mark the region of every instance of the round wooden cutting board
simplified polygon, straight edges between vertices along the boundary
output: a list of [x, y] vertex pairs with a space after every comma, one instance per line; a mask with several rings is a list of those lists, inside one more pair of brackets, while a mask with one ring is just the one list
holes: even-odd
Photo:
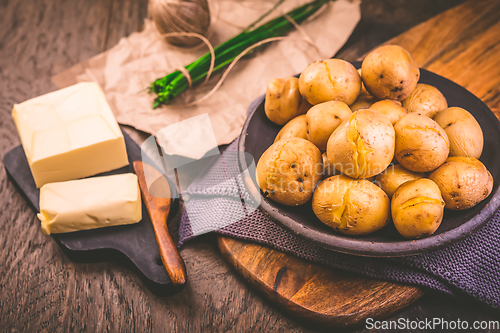
[[[324, 325], [340, 327], [359, 323], [368, 318], [383, 318], [407, 306], [423, 295], [422, 291], [416, 287], [364, 278], [309, 262], [260, 245], [230, 238], [218, 236], [219, 247], [224, 257], [250, 284], [272, 301], [278, 304], [287, 312], [299, 318]], [[471, 0], [434, 17], [384, 44], [397, 44], [409, 51], [420, 66], [460, 84], [485, 102], [498, 117], [500, 113], [500, 44], [497, 39], [500, 28], [500, 1]]]
[[337, 271], [257, 244], [225, 237], [218, 237], [218, 243], [222, 254], [243, 276], [246, 281], [263, 293], [271, 300], [295, 316], [318, 324], [341, 327], [357, 323], [369, 317], [374, 318], [385, 317], [417, 300], [423, 293], [419, 288], [388, 282], [367, 279], [345, 272]]

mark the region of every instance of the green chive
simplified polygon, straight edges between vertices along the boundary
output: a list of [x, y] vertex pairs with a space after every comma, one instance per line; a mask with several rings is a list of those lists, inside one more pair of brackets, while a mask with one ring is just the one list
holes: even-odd
[[[294, 27], [285, 16], [281, 16], [252, 30], [249, 29], [262, 19], [262, 17], [241, 33], [233, 38], [214, 48], [215, 54], [215, 64], [213, 72], [214, 74], [228, 65], [242, 52], [250, 46], [265, 39], [284, 35]], [[178, 71], [176, 71], [154, 81], [150, 86], [150, 92], [156, 93], [157, 97], [154, 102], [153, 108], [157, 108], [163, 104], [167, 104], [177, 96], [188, 88], [188, 83], [186, 78]], [[184, 67], [189, 71], [193, 84], [197, 84], [204, 80], [210, 67], [211, 53], [208, 52], [190, 64]], [[309, 17], [330, 0], [316, 0], [290, 11], [287, 15], [300, 24]]]

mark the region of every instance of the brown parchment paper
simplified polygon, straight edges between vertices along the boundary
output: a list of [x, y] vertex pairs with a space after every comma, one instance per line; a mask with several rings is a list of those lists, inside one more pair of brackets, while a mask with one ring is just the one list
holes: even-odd
[[[252, 100], [265, 93], [266, 84], [271, 78], [292, 76], [300, 72], [311, 62], [332, 57], [347, 40], [360, 18], [359, 1], [338, 0], [329, 4], [300, 26], [319, 48], [319, 52], [305, 41], [299, 30], [289, 33], [290, 39], [274, 42], [259, 49], [250, 56], [239, 61], [216, 93], [198, 105], [181, 106], [201, 97], [213, 88], [222, 74], [213, 75], [207, 83], [193, 88], [179, 96], [173, 104], [153, 110], [151, 106], [155, 95], [143, 91], [149, 83], [173, 71], [180, 66], [186, 65], [208, 51], [204, 45], [194, 49], [184, 49], [172, 46], [161, 40], [154, 24], [146, 18], [144, 29], [120, 40], [116, 46], [53, 77], [53, 81], [59, 89], [83, 81], [95, 81], [101, 86], [118, 122], [155, 135], [162, 129], [180, 121], [204, 114], [208, 114], [218, 145], [228, 144], [238, 136], [246, 117], [247, 108]], [[274, 1], [234, 1], [214, 0], [210, 2], [212, 19], [210, 42], [215, 46], [235, 36], [273, 6]], [[183, 146], [183, 137], [190, 134], [178, 132], [179, 138], [165, 138], [160, 135], [156, 138], [167, 154], [184, 156], [197, 159], [214, 147], [214, 139], [200, 137], [200, 146], [195, 151]], [[286, 0], [272, 15], [278, 16], [309, 1], [305, 0]], [[166, 142], [177, 142], [172, 146]]]

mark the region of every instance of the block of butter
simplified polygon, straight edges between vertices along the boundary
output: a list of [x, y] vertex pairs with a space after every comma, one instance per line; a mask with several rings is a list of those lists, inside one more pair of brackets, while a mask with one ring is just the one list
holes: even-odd
[[142, 207], [137, 175], [131, 173], [108, 176], [96, 177], [70, 181], [45, 184], [40, 190], [40, 212], [37, 216], [41, 220], [42, 229], [45, 234], [70, 232], [103, 227], [136, 223], [142, 219]]
[[128, 164], [128, 160], [123, 136], [101, 89], [95, 82], [84, 82], [14, 105], [12, 115], [20, 135], [22, 144], [36, 184], [38, 188], [47, 183], [71, 180], [90, 176], [122, 167]]

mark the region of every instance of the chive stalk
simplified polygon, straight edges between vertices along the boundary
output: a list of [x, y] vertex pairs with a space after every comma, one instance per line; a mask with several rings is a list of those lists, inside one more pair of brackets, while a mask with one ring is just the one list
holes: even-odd
[[[265, 39], [284, 35], [295, 26], [283, 15], [252, 30], [248, 28], [238, 35], [231, 39], [214, 48], [215, 56], [214, 74], [228, 65], [242, 52], [250, 46]], [[163, 104], [167, 104], [182, 92], [188, 88], [188, 81], [180, 71], [175, 71], [151, 83], [149, 90], [157, 95], [152, 108], [156, 108]], [[193, 85], [197, 84], [204, 80], [209, 70], [212, 53], [208, 52], [190, 64], [184, 67], [189, 71]], [[290, 11], [287, 15], [293, 19], [297, 24], [301, 23], [313, 14], [326, 3], [331, 0], [316, 0]]]

